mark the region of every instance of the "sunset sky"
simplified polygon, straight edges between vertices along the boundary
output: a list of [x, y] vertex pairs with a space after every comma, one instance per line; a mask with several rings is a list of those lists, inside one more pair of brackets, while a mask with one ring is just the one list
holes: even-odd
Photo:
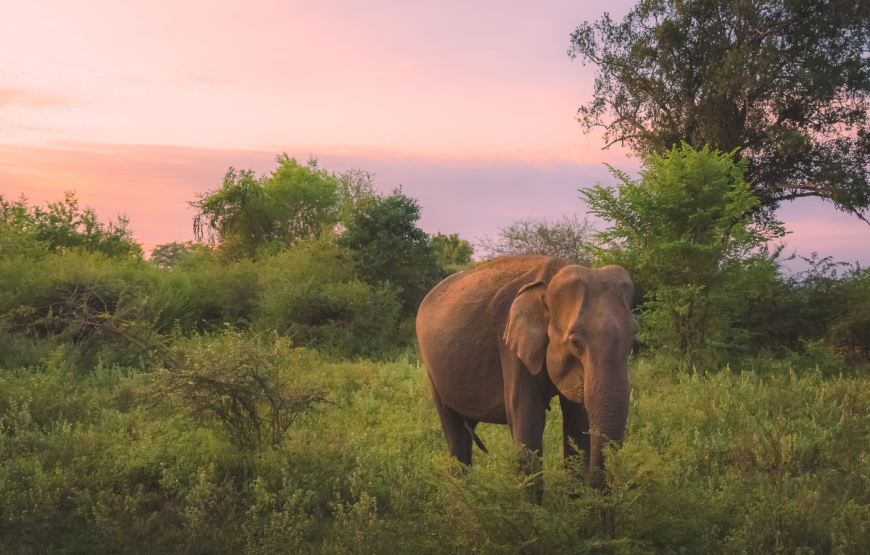
[[[186, 203], [195, 193], [217, 187], [228, 167], [272, 170], [275, 156], [283, 151], [303, 162], [313, 155], [331, 172], [359, 167], [377, 174], [376, 185], [382, 192], [401, 186], [422, 205], [421, 227], [428, 232], [456, 232], [472, 241], [522, 218], [585, 212], [576, 189], [612, 181], [603, 162], [634, 172], [639, 164], [617, 147], [605, 152], [599, 135], [585, 135], [573, 115], [591, 97], [594, 68], [568, 59], [569, 35], [578, 24], [600, 18], [605, 9], [620, 20], [634, 1], [458, 2], [419, 3], [391, 1], [245, 2], [154, 0], [150, 2], [81, 1], [7, 2], [0, 12], [0, 182], [0, 194], [13, 199], [23, 193], [35, 204], [60, 199], [66, 189], [75, 189], [82, 202], [94, 206], [103, 219], [126, 213], [138, 239], [147, 250], [159, 243], [192, 239], [191, 212]], [[787, 250], [870, 265], [870, 226], [812, 198], [785, 205], [778, 213], [790, 231]]]

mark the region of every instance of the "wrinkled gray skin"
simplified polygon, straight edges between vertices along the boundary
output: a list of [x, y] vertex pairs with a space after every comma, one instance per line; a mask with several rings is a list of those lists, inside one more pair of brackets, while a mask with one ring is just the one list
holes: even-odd
[[[417, 316], [417, 335], [432, 394], [451, 455], [470, 466], [477, 422], [508, 424], [514, 441], [534, 454], [526, 472], [539, 472], [544, 426], [551, 398], [559, 396], [563, 417], [563, 447], [565, 458], [579, 454], [570, 444], [572, 440], [586, 456], [592, 469], [593, 485], [603, 487], [603, 447], [609, 441], [622, 442], [629, 406], [628, 358], [638, 329], [630, 310], [634, 287], [626, 271], [618, 266], [592, 269], [570, 264], [567, 260], [543, 256], [502, 257], [480, 265], [470, 273], [459, 273], [445, 279], [430, 292], [422, 303]], [[535, 485], [534, 499], [542, 501], [542, 481]]]

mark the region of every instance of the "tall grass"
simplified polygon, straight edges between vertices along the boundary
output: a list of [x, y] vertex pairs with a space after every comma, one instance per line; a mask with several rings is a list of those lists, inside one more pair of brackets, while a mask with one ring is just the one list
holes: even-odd
[[[560, 450], [560, 409], [554, 402], [545, 435], [545, 497], [543, 507], [526, 503], [507, 427], [483, 424], [477, 429], [491, 453], [474, 452], [474, 467], [465, 470], [448, 457], [421, 365], [414, 359], [385, 363], [334, 361], [305, 348], [286, 351], [279, 364], [282, 374], [326, 391], [328, 403], [300, 415], [276, 445], [240, 443], [216, 414], [160, 389], [159, 373], [148, 367], [98, 365], [92, 372], [82, 372], [59, 346], [30, 368], [2, 368], [0, 389], [0, 551], [12, 553], [242, 553], [868, 553], [870, 544], [870, 383], [865, 370], [844, 367], [842, 375], [817, 371], [812, 362], [755, 360], [754, 370], [704, 369], [667, 359], [633, 361], [631, 413], [624, 446], [611, 452], [607, 464], [609, 495], [589, 489], [583, 465], [564, 465]], [[263, 340], [252, 336], [247, 347], [256, 350]], [[201, 337], [199, 349], [221, 338]]]

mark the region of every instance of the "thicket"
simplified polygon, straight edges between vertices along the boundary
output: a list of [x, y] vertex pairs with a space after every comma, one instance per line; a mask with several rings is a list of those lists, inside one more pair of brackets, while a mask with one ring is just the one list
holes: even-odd
[[445, 267], [457, 257], [450, 242], [430, 243], [430, 238], [415, 225], [420, 216], [419, 204], [398, 189], [388, 196], [374, 192], [371, 174], [356, 169], [336, 176], [318, 168], [315, 159], [305, 166], [284, 155], [277, 157], [277, 169], [260, 177], [230, 168], [219, 188], [197, 196], [194, 230], [205, 241], [159, 245], [147, 261], [122, 218], [103, 226], [92, 209], [80, 207], [73, 192], [46, 208], [0, 198], [0, 365], [69, 343], [68, 356], [80, 358], [83, 365], [102, 363], [131, 364], [156, 357], [165, 363], [173, 329], [183, 336], [231, 327], [252, 332], [276, 331], [300, 346], [315, 347], [334, 356], [382, 358], [400, 353], [413, 343], [413, 316], [425, 293], [449, 272]]

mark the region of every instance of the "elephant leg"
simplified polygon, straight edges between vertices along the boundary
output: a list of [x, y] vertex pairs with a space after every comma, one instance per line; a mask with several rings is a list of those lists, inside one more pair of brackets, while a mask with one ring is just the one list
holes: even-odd
[[543, 499], [543, 434], [546, 421], [546, 409], [542, 406], [534, 406], [541, 403], [519, 402], [508, 411], [508, 421], [514, 442], [520, 449], [518, 464], [520, 472], [531, 478], [527, 486], [526, 492], [529, 500], [540, 505]]
[[584, 456], [584, 461], [588, 464], [590, 459], [591, 445], [591, 440], [589, 432], [589, 419], [585, 406], [581, 403], [572, 401], [560, 394], [560, 404], [563, 416], [563, 449], [565, 460], [578, 455], [582, 452]]
[[434, 386], [430, 381], [431, 389], [433, 400], [441, 422], [442, 428], [446, 438], [449, 453], [460, 462], [471, 467], [472, 461], [472, 436], [465, 424], [465, 417], [448, 407], [443, 403]]

